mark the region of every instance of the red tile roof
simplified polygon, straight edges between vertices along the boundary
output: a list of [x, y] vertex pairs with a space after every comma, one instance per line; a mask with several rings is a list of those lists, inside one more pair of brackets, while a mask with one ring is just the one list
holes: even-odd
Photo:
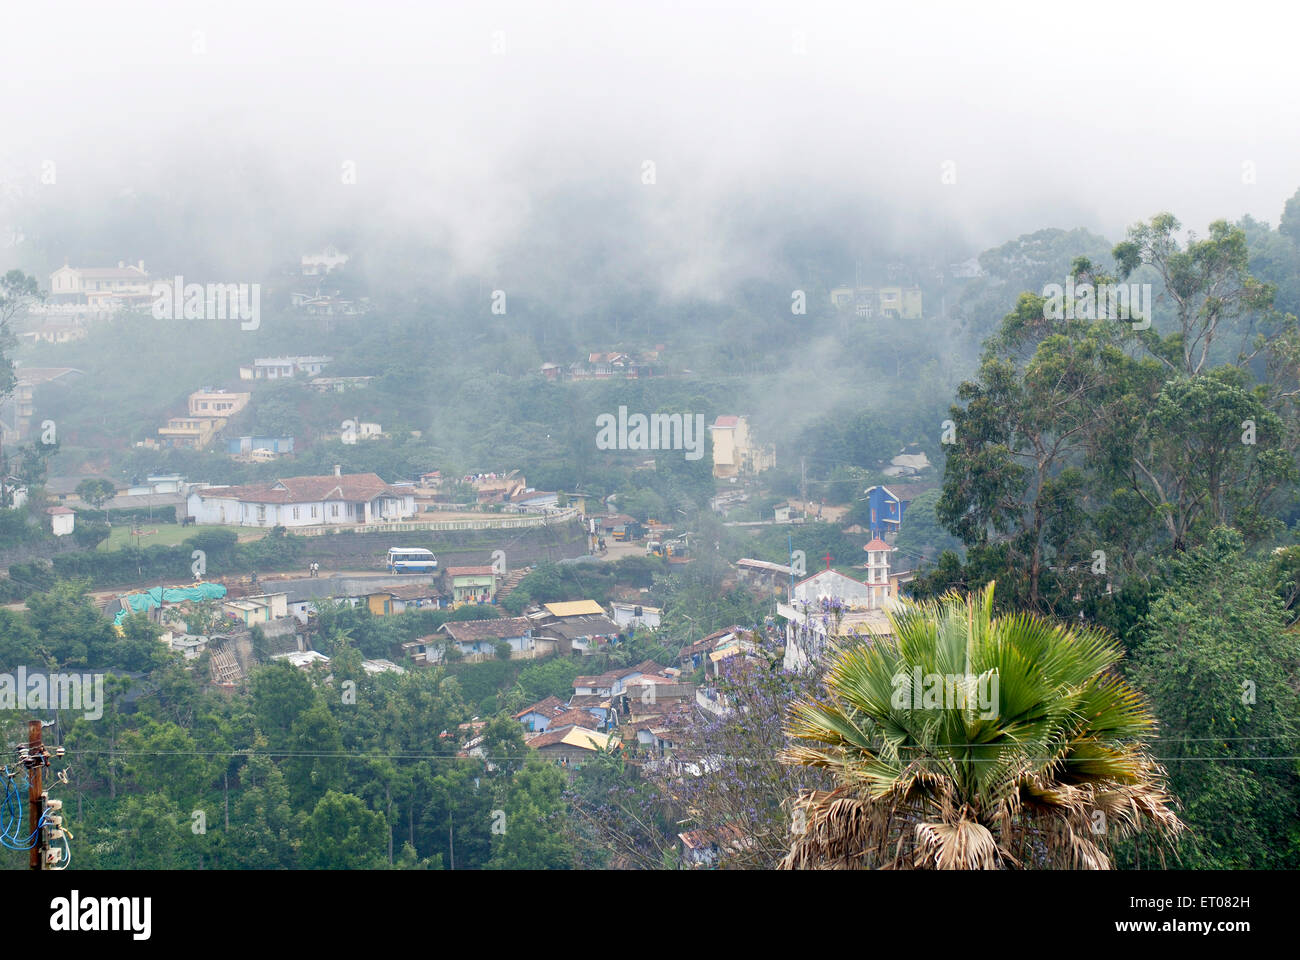
[[530, 713], [538, 713], [548, 717], [556, 716], [567, 711], [566, 705], [558, 698], [554, 696], [549, 696], [544, 699], [533, 704], [514, 714], [513, 718], [518, 720]]
[[573, 708], [556, 715], [550, 719], [548, 729], [560, 729], [570, 726], [578, 726], [594, 730], [600, 722], [594, 715], [585, 709], [579, 708]]
[[694, 654], [711, 651], [718, 642], [729, 635], [752, 634], [752, 631], [746, 630], [738, 625], [733, 625], [725, 629], [717, 631], [693, 643], [683, 647], [679, 653], [679, 657], [685, 658]]
[[414, 600], [435, 597], [439, 593], [430, 585], [412, 584], [386, 588], [386, 592], [397, 599], [408, 600]]
[[587, 708], [591, 707], [604, 708], [608, 708], [610, 697], [597, 694], [587, 694], [585, 695], [574, 695], [570, 700], [569, 707], [582, 707]]
[[871, 540], [863, 549], [870, 552], [885, 551], [891, 551], [894, 549], [878, 537]]
[[578, 676], [574, 678], [573, 685], [575, 689], [579, 687], [595, 687], [597, 688], [610, 686], [619, 679], [619, 674], [610, 672], [600, 675], [592, 675]]
[[459, 642], [473, 642], [488, 639], [500, 639], [520, 637], [528, 633], [532, 625], [525, 617], [516, 618], [499, 618], [465, 621], [447, 621], [439, 628]]
[[207, 488], [197, 491], [200, 496], [254, 503], [303, 503], [333, 501], [368, 501], [381, 496], [404, 496], [412, 494], [409, 489], [395, 487], [387, 483], [374, 473], [365, 473], [337, 476], [331, 475], [282, 478], [271, 484], [255, 484], [239, 486]]
[[677, 835], [689, 849], [698, 849], [716, 843], [720, 846], [740, 847], [745, 841], [744, 835], [738, 826], [728, 824], [715, 829], [698, 829]]

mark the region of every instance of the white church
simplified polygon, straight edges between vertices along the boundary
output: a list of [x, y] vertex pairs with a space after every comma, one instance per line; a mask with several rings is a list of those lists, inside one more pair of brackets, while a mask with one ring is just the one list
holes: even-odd
[[804, 670], [823, 656], [830, 645], [847, 640], [888, 635], [891, 628], [886, 614], [898, 604], [890, 580], [890, 554], [894, 549], [880, 539], [875, 537], [864, 549], [868, 558], [866, 579], [859, 581], [830, 569], [822, 570], [795, 585], [788, 603], [778, 605], [778, 613], [787, 620], [784, 666], [791, 670]]

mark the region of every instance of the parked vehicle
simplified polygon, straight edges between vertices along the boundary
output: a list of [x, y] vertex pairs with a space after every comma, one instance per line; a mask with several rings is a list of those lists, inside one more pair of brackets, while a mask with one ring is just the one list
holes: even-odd
[[395, 547], [389, 549], [387, 561], [388, 570], [393, 573], [408, 572], [431, 572], [437, 570], [438, 562], [436, 557], [432, 551], [422, 548], [405, 548]]

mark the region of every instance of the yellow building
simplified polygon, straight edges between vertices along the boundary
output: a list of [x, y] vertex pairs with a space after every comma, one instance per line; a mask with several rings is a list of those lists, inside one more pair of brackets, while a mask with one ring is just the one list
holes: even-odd
[[889, 317], [904, 319], [920, 319], [922, 315], [922, 293], [919, 287], [886, 286], [878, 288], [867, 286], [855, 287], [841, 287], [833, 289], [830, 294], [832, 305], [839, 309], [851, 309], [860, 317], [867, 319]]
[[919, 287], [882, 287], [879, 291], [879, 304], [881, 316], [893, 315], [898, 318], [907, 319], [918, 319], [922, 316], [921, 303], [922, 295]]
[[713, 446], [713, 475], [717, 478], [729, 478], [744, 475], [753, 475], [775, 466], [775, 454], [773, 445], [759, 445], [754, 441], [750, 432], [747, 417], [734, 415], [720, 415], [710, 427]]
[[188, 401], [189, 413], [191, 417], [217, 417], [228, 418], [234, 416], [247, 405], [251, 397], [250, 392], [235, 393], [224, 390], [215, 390], [208, 389], [197, 391], [191, 394]]
[[204, 449], [211, 441], [217, 431], [225, 424], [226, 420], [202, 417], [178, 417], [169, 419], [167, 426], [158, 430], [159, 442], [165, 446], [195, 449]]

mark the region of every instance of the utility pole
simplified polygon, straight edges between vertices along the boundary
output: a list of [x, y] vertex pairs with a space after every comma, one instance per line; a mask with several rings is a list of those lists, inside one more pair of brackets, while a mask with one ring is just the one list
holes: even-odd
[[788, 597], [790, 602], [793, 603], [793, 593], [795, 586], [795, 582], [794, 559], [792, 543], [792, 532], [788, 531], [787, 537], [788, 539], [788, 560], [790, 568], [790, 580]]
[[806, 478], [805, 459], [802, 455], [800, 459], [801, 471], [801, 486], [800, 486], [804, 520], [807, 520], [808, 512], [808, 506], [806, 486]]
[[46, 759], [42, 738], [42, 722], [38, 719], [29, 720], [29, 743], [28, 747], [29, 775], [29, 820], [35, 835], [29, 858], [29, 869], [42, 871], [45, 867], [45, 830], [40, 825], [44, 807], [43, 798], [42, 774]]

